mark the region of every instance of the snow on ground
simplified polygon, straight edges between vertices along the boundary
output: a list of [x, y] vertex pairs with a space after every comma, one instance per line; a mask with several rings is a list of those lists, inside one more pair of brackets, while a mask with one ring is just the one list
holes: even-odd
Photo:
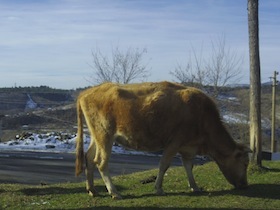
[[225, 122], [230, 123], [238, 123], [247, 124], [249, 123], [248, 118], [245, 114], [231, 113], [226, 113], [228, 114], [224, 114], [222, 117]]
[[[25, 135], [18, 135], [16, 139], [8, 141], [9, 142], [0, 143], [0, 150], [27, 151], [47, 152], [66, 153], [74, 153], [75, 151], [76, 135], [72, 135], [60, 132], [54, 132], [43, 134], [30, 133], [26, 132]], [[135, 151], [133, 150], [129, 150], [115, 144], [112, 149], [112, 153], [119, 154], [147, 155], [153, 156], [157, 154], [152, 153]], [[85, 152], [89, 145], [90, 141], [90, 137], [85, 135], [84, 136], [84, 146]]]

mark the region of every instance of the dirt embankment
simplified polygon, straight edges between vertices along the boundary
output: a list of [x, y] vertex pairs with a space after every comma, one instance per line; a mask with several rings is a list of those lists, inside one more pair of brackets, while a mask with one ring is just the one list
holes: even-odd
[[65, 91], [59, 90], [45, 91], [46, 87], [45, 89], [39, 88], [37, 92], [37, 88], [27, 89], [32, 92], [28, 92], [24, 89], [10, 88], [12, 89], [0, 89], [0, 115], [2, 116], [0, 120], [0, 141], [4, 141], [9, 140], [21, 132], [26, 130], [30, 131], [55, 130], [62, 130], [67, 129], [71, 130], [76, 121], [76, 113], [74, 104], [76, 95], [75, 91]]

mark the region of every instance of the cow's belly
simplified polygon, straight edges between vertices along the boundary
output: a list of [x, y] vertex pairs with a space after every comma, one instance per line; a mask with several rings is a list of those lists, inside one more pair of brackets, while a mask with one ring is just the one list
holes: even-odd
[[136, 150], [145, 151], [158, 151], [163, 149], [164, 148], [164, 144], [158, 140], [152, 137], [148, 137], [143, 135], [128, 135], [123, 133], [119, 133], [115, 135], [115, 141], [125, 147], [128, 148]]

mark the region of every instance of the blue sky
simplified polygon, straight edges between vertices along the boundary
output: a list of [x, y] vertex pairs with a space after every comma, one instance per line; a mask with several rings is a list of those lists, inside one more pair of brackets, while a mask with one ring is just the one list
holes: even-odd
[[[118, 46], [124, 50], [130, 47], [148, 49], [144, 59], [150, 69], [149, 81], [174, 80], [170, 73], [178, 64], [186, 65], [192, 46], [199, 51], [203, 45], [203, 57], [207, 57], [211, 52], [211, 41], [215, 40], [222, 36], [226, 37], [226, 44], [239, 56], [243, 58], [241, 83], [249, 83], [249, 60], [247, 14], [247, 0], [236, 0], [232, 1], [226, 0], [0, 0], [0, 87], [25, 86], [34, 86], [45, 85], [57, 88], [75, 88], [89, 86], [88, 78], [92, 75], [93, 71], [89, 64], [92, 62], [91, 51], [98, 47], [104, 55], [110, 56], [112, 46]], [[279, 71], [280, 39], [280, 1], [272, 0], [259, 0], [260, 42], [262, 81], [267, 82], [275, 69]]]

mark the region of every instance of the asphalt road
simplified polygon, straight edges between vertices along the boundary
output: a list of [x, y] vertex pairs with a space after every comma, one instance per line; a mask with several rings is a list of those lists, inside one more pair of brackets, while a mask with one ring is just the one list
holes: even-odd
[[[41, 153], [37, 152], [16, 152], [0, 151], [0, 183], [16, 183], [37, 185], [38, 184], [46, 184], [68, 182], [78, 182], [86, 180], [84, 174], [78, 177], [75, 177], [75, 155], [67, 153], [49, 153], [45, 152]], [[126, 174], [156, 168], [158, 167], [160, 157], [136, 155], [130, 155], [112, 154], [111, 159], [109, 164], [110, 170], [112, 176]], [[181, 165], [181, 162], [179, 158], [174, 158], [172, 164], [173, 165]], [[94, 177], [100, 177], [99, 173], [97, 170]]]

